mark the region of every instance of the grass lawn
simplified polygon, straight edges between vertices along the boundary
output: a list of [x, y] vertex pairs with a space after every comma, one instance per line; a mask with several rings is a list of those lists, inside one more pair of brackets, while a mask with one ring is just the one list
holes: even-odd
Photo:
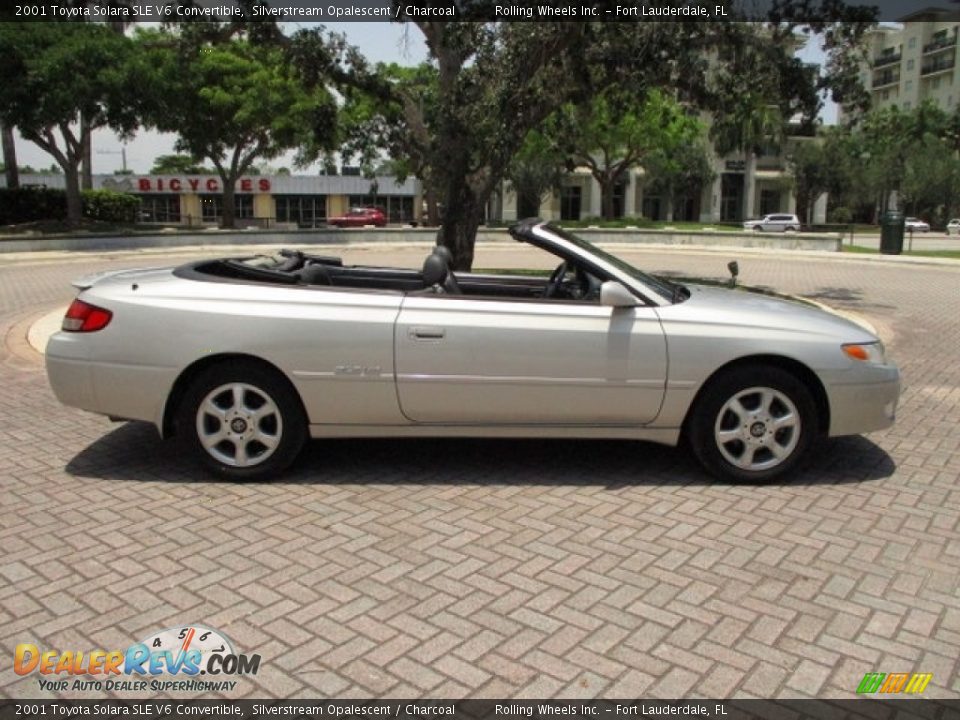
[[671, 229], [681, 231], [694, 231], [743, 232], [742, 224], [738, 223], [730, 224], [717, 224], [686, 221], [654, 221], [642, 218], [620, 218], [613, 220], [605, 220], [597, 218], [589, 218], [581, 221], [564, 221], [557, 223], [566, 228], [574, 228], [581, 229], [591, 227], [619, 229], [633, 228], [659, 230]]
[[[65, 220], [44, 220], [12, 225], [0, 226], [0, 237], [16, 238], [22, 236], [29, 236], [55, 234], [75, 234], [100, 233], [130, 235], [145, 231], [145, 227], [132, 224], [105, 222], [84, 218], [78, 226], [70, 226]], [[156, 232], [156, 228], [152, 228], [151, 232]]]
[[[901, 254], [916, 257], [932, 257], [937, 258], [960, 259], [960, 250], [919, 250], [915, 251], [905, 251]], [[848, 253], [865, 254], [870, 254], [875, 255], [879, 254], [879, 250], [860, 246], [842, 245], [842, 252]]]

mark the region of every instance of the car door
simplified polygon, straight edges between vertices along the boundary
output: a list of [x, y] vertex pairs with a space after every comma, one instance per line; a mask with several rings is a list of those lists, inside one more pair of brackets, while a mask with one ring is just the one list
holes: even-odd
[[775, 215], [771, 215], [764, 218], [764, 230], [769, 231], [780, 231], [784, 229], [782, 220], [782, 216]]
[[397, 390], [402, 412], [411, 420], [422, 423], [489, 424], [598, 424], [625, 425], [649, 423], [657, 416], [663, 398], [667, 372], [666, 341], [658, 318], [651, 307], [614, 308], [591, 302], [504, 299], [425, 294], [405, 297], [395, 328]]

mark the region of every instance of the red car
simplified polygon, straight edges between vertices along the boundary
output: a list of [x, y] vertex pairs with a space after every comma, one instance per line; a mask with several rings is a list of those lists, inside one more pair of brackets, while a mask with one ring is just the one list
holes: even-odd
[[387, 219], [385, 213], [379, 207], [356, 207], [351, 209], [348, 213], [344, 215], [332, 217], [327, 219], [327, 224], [336, 227], [359, 227], [372, 225], [378, 227], [384, 227], [387, 223]]

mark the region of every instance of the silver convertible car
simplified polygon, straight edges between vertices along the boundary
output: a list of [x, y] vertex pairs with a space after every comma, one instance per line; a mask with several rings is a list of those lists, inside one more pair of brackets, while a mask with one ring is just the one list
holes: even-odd
[[899, 393], [899, 373], [876, 336], [853, 322], [804, 303], [717, 287], [675, 284], [646, 274], [572, 234], [538, 220], [526, 220], [509, 229], [514, 238], [554, 255], [558, 263], [551, 275], [452, 273], [448, 249], [437, 247], [418, 270], [344, 265], [340, 259], [287, 250], [277, 255], [199, 261], [173, 268], [110, 272], [75, 282], [81, 291], [47, 348], [47, 369], [54, 392], [63, 403], [117, 418], [149, 421], [165, 436], [182, 435], [209, 468], [228, 479], [274, 478], [294, 461], [307, 438], [446, 436], [586, 438], [631, 438], [673, 445], [684, 439], [707, 470], [722, 478], [743, 481], [768, 480], [794, 468], [819, 437], [858, 434], [892, 425]]

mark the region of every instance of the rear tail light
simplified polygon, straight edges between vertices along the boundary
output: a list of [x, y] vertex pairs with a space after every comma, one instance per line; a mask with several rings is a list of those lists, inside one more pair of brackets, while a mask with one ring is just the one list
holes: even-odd
[[77, 299], [75, 299], [70, 306], [67, 311], [62, 324], [62, 330], [69, 332], [92, 332], [101, 330], [108, 325], [112, 318], [112, 312]]

